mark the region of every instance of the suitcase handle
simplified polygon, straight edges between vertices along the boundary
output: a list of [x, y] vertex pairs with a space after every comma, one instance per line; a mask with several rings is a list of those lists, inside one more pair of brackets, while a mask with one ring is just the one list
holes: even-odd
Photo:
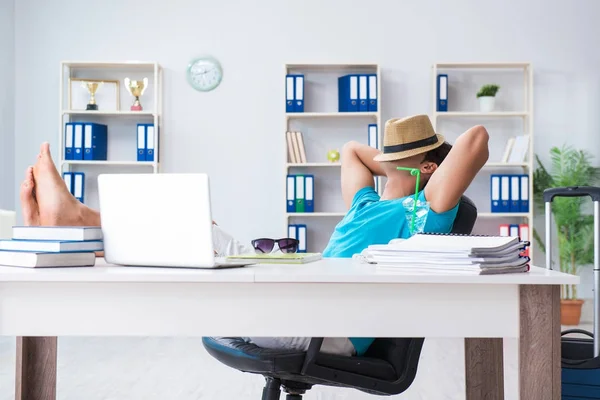
[[556, 197], [577, 197], [590, 196], [593, 201], [600, 201], [600, 187], [580, 186], [570, 186], [572, 187], [567, 187], [551, 188], [544, 190], [543, 195], [544, 201], [545, 203], [550, 202]]
[[595, 336], [590, 332], [585, 330], [579, 329], [571, 329], [561, 332], [561, 337], [566, 335], [569, 334], [575, 334], [575, 333], [579, 334], [583, 334], [592, 338]]
[[551, 223], [552, 217], [551, 207], [554, 197], [579, 197], [588, 196], [592, 198], [594, 211], [594, 290], [594, 318], [593, 327], [594, 357], [600, 357], [600, 187], [582, 186], [551, 188], [544, 190], [543, 195], [545, 206], [545, 219], [546, 268], [552, 269], [552, 227]]

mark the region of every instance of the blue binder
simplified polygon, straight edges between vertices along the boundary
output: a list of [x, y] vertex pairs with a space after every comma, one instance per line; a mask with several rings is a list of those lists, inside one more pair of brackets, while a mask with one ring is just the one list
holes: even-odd
[[294, 112], [295, 91], [294, 86], [295, 88], [295, 80], [293, 75], [286, 75], [286, 112], [289, 113]]
[[529, 175], [520, 175], [520, 203], [519, 212], [525, 213], [529, 212]]
[[437, 78], [437, 112], [448, 112], [448, 74], [439, 74]]
[[84, 160], [107, 160], [107, 125], [92, 123], [84, 123]]
[[368, 112], [378, 112], [378, 99], [377, 74], [369, 74], [368, 77]]
[[510, 193], [511, 195], [510, 186], [510, 175], [500, 175], [500, 212], [510, 212]]
[[369, 124], [368, 127], [368, 145], [371, 147], [378, 149], [379, 145], [377, 144], [379, 143], [378, 136], [378, 125], [376, 124]]
[[359, 108], [358, 105], [358, 75], [346, 75], [338, 78], [338, 108], [339, 112], [357, 112]]
[[137, 161], [146, 161], [146, 150], [147, 152], [146, 143], [146, 124], [137, 124]]
[[154, 124], [147, 124], [145, 128], [146, 128], [146, 137], [145, 142], [146, 146], [145, 155], [145, 161], [154, 162], [155, 160], [155, 154], [156, 154], [155, 150], [158, 146], [158, 129], [155, 129]]
[[510, 175], [510, 193], [509, 212], [519, 212], [521, 207], [520, 204], [520, 188], [521, 184], [520, 180], [521, 180], [519, 175]]
[[84, 158], [83, 130], [84, 124], [82, 123], [73, 123], [74, 127], [73, 153], [73, 160], [83, 160]]
[[490, 192], [491, 208], [491, 212], [501, 212], [500, 199], [500, 175], [491, 175], [490, 182]]
[[304, 112], [304, 75], [295, 75], [294, 101], [294, 105], [293, 112]]
[[359, 98], [359, 110], [357, 111], [364, 112], [368, 112], [368, 75], [358, 75], [359, 83], [359, 88], [358, 92]]
[[307, 251], [307, 226], [304, 224], [298, 224], [297, 226], [296, 224], [297, 230], [297, 238], [299, 242], [298, 249], [297, 253], [306, 253]]
[[69, 193], [73, 194], [73, 173], [69, 172], [64, 172], [63, 175], [63, 180], [69, 192]]
[[74, 160], [74, 151], [73, 147], [74, 141], [74, 124], [70, 122], [65, 124], [65, 150], [64, 148], [65, 154], [65, 160]]
[[293, 224], [288, 224], [288, 232], [287, 237], [290, 238], [294, 239], [298, 239], [297, 229], [297, 225]]
[[305, 212], [314, 212], [314, 175], [305, 175]]
[[293, 213], [296, 211], [295, 200], [295, 175], [287, 175], [286, 188], [287, 195], [286, 198], [286, 208], [288, 213]]
[[73, 196], [82, 203], [84, 203], [85, 181], [85, 174], [81, 172], [74, 172], [76, 173], [72, 173], [73, 181]]

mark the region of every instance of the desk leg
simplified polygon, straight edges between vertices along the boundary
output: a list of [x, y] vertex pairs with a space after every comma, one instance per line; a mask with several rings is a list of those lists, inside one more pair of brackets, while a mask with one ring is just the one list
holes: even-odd
[[503, 338], [467, 338], [465, 341], [465, 366], [466, 388], [466, 400], [500, 400], [504, 399]]
[[16, 385], [15, 400], [56, 400], [56, 387], [57, 341], [57, 337], [17, 337], [17, 344], [16, 367]]
[[519, 378], [520, 398], [528, 400], [560, 400], [561, 395], [560, 336], [560, 285], [520, 285], [520, 330], [519, 353]]

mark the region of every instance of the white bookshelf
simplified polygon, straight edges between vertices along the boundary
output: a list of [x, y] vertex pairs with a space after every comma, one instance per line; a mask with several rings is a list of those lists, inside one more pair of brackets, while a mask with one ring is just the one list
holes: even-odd
[[[488, 188], [486, 192], [482, 194], [480, 199], [472, 198], [479, 210], [478, 215], [478, 221], [492, 221], [497, 224], [506, 223], [521, 223], [529, 225], [530, 239], [531, 244], [530, 253], [533, 263], [533, 211], [534, 207], [533, 196], [533, 162], [534, 158], [533, 149], [533, 71], [530, 63], [495, 63], [469, 62], [465, 63], [437, 63], [432, 66], [432, 123], [437, 133], [445, 134], [444, 124], [451, 123], [456, 124], [463, 120], [467, 125], [493, 123], [495, 127], [503, 123], [508, 124], [512, 121], [519, 121], [511, 123], [513, 127], [520, 126], [521, 131], [516, 131], [509, 136], [504, 137], [507, 141], [510, 136], [529, 135], [529, 146], [525, 162], [511, 163], [492, 161], [485, 164], [483, 176], [475, 178], [488, 179], [487, 186], [482, 181], [480, 186]], [[449, 91], [453, 81], [453, 74], [476, 76], [472, 79], [464, 80], [472, 85], [477, 78], [486, 77], [484, 83], [497, 83], [494, 78], [509, 73], [515, 77], [514, 89], [522, 89], [522, 99], [512, 93], [508, 97], [516, 103], [522, 103], [520, 107], [504, 110], [500, 109], [493, 112], [480, 112], [476, 110], [461, 110], [453, 107], [453, 97], [448, 98], [449, 112], [437, 112], [437, 76], [440, 72], [448, 74]], [[512, 168], [517, 174], [527, 174], [529, 178], [529, 213], [493, 213], [485, 210], [490, 210], [489, 185], [489, 175], [496, 170], [508, 171]], [[490, 146], [490, 159], [494, 159], [504, 151], [504, 147]], [[501, 85], [499, 95], [505, 93], [507, 89]], [[454, 142], [455, 136], [446, 135], [447, 140]], [[474, 97], [477, 92], [468, 92]], [[489, 136], [495, 135], [493, 130]], [[459, 81], [456, 85], [462, 85]]]
[[[286, 74], [303, 74], [305, 87], [304, 92], [304, 113], [284, 113], [285, 129], [281, 136], [286, 162], [284, 168], [284, 188], [288, 174], [313, 174], [315, 181], [315, 211], [308, 213], [289, 213], [284, 208], [285, 220], [284, 234], [287, 236], [289, 224], [307, 224], [307, 251], [312, 252], [321, 252], [326, 246], [335, 226], [347, 211], [343, 203], [340, 186], [340, 162], [328, 162], [326, 155], [328, 150], [338, 150], [341, 154], [342, 146], [347, 141], [354, 140], [368, 144], [368, 124], [378, 124], [378, 148], [382, 147], [383, 137], [381, 118], [381, 74], [379, 65], [367, 63], [345, 64], [327, 64], [292, 63], [284, 65], [283, 83]], [[378, 112], [338, 112], [338, 77], [348, 74], [377, 74]], [[289, 131], [302, 131], [307, 157], [307, 163], [289, 163], [287, 144], [284, 134]], [[378, 186], [380, 193], [382, 189], [382, 178], [378, 177]], [[285, 85], [283, 85], [284, 92], [281, 99], [285, 99]]]
[[[96, 179], [100, 173], [160, 173], [161, 146], [164, 141], [164, 132], [161, 126], [162, 120], [162, 68], [157, 62], [135, 61], [62, 61], [60, 67], [58, 148], [52, 151], [57, 155], [57, 164], [61, 173], [66, 172], [85, 172], [85, 185], [84, 202], [92, 207], [97, 207]], [[66, 122], [94, 122], [108, 125], [108, 155], [105, 161], [65, 160], [65, 126]], [[72, 108], [75, 96], [88, 95], [85, 88], [71, 85], [71, 79], [80, 79], [101, 80], [107, 82], [118, 81], [115, 104], [110, 103], [113, 107], [102, 109], [107, 105], [99, 103], [97, 94], [98, 110], [88, 110], [77, 108]], [[155, 127], [155, 135], [154, 162], [137, 161], [137, 132], [136, 128], [138, 123], [152, 123]], [[125, 76], [135, 81], [148, 77], [148, 86], [140, 99], [143, 109], [139, 111], [131, 111], [130, 107], [135, 99], [127, 91], [124, 81]], [[108, 88], [104, 87], [99, 88], [98, 93]]]

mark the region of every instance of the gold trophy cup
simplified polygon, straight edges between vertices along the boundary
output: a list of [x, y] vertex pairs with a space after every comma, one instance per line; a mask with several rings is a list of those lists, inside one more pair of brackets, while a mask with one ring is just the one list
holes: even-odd
[[143, 80], [132, 80], [128, 78], [124, 78], [124, 82], [128, 92], [135, 97], [134, 104], [130, 107], [131, 111], [140, 111], [143, 109], [138, 98], [142, 96], [145, 90], [148, 86], [148, 78], [143, 78]]
[[96, 104], [95, 95], [98, 90], [103, 84], [104, 82], [103, 82], [82, 81], [82, 87], [84, 87], [88, 91], [90, 95], [90, 99], [89, 102], [86, 107], [86, 110], [98, 110], [98, 105]]

